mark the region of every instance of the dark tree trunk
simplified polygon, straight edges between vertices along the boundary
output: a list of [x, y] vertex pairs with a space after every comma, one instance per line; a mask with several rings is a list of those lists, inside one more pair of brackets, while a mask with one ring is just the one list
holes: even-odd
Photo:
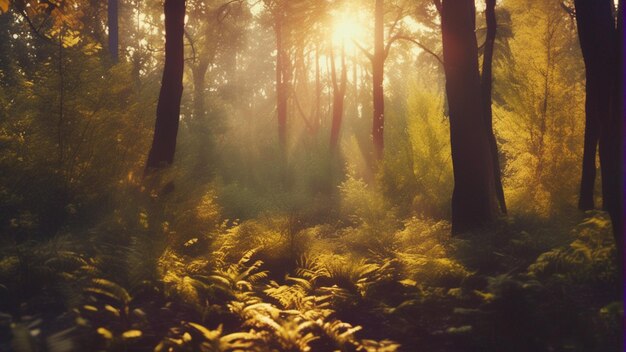
[[116, 62], [119, 60], [119, 39], [118, 16], [118, 0], [108, 0], [108, 5], [107, 9], [108, 13], [107, 19], [108, 23], [108, 29], [109, 33], [108, 40], [109, 52], [113, 61]]
[[595, 99], [593, 97], [594, 93], [590, 83], [591, 80], [588, 79], [586, 89], [586, 115], [583, 156], [582, 172], [578, 208], [584, 211], [590, 210], [595, 208], [594, 194], [596, 174], [596, 163], [597, 149], [599, 141], [600, 127], [599, 121], [592, 106]]
[[596, 157], [598, 145], [602, 131], [602, 120], [608, 118], [610, 107], [610, 65], [612, 48], [613, 44], [611, 38], [615, 30], [612, 24], [611, 5], [611, 0], [576, 0], [575, 2], [580, 43], [585, 62], [586, 74], [586, 122], [579, 207], [582, 210], [589, 210], [594, 208], [594, 193], [596, 173]]
[[184, 45], [183, 40], [184, 32], [185, 0], [165, 0], [164, 6], [165, 20], [165, 62], [157, 109], [157, 115], [154, 136], [146, 167], [146, 172], [166, 167], [173, 163], [176, 146], [176, 142], [180, 116], [180, 106], [183, 89], [182, 83], [184, 66]]
[[497, 23], [495, 11], [496, 0], [486, 0], [486, 12], [487, 32], [484, 50], [482, 82], [483, 107], [486, 130], [489, 139], [490, 149], [493, 160], [495, 191], [500, 207], [501, 212], [507, 214], [507, 208], [503, 189], [501, 171], [497, 143], [493, 129], [492, 90], [492, 85], [493, 77], [492, 68], [494, 49], [497, 30]]
[[[593, 208], [593, 188], [595, 168], [595, 153], [599, 137], [600, 165], [601, 163], [603, 207], [611, 216], [615, 237], [621, 252], [623, 243], [622, 234], [623, 221], [622, 216], [622, 128], [623, 122], [621, 66], [622, 39], [620, 18], [616, 29], [612, 0], [576, 0], [575, 5], [579, 37], [586, 68], [586, 129], [592, 128], [592, 131], [586, 131], [583, 171], [580, 204], [583, 209]], [[595, 140], [588, 140], [587, 136], [593, 136]]]
[[452, 233], [456, 234], [476, 229], [494, 220], [496, 213], [493, 161], [488, 136], [484, 127], [484, 122], [480, 74], [478, 68], [478, 51], [475, 33], [475, 9], [474, 0], [443, 0], [441, 13], [446, 84], [449, 107], [452, 155], [455, 185], [452, 198]]
[[[612, 26], [613, 31], [612, 40], [611, 62], [609, 68], [610, 85], [609, 100], [610, 111], [606, 121], [601, 120], [600, 151], [600, 158], [602, 182], [603, 209], [608, 212], [612, 220], [613, 232], [620, 255], [623, 255], [623, 186], [623, 137], [622, 133], [624, 116], [623, 112], [623, 73], [622, 69], [623, 51], [623, 34], [622, 29], [623, 20], [620, 0], [618, 10], [618, 18], [617, 27]], [[611, 17], [611, 24], [615, 24], [614, 17]]]
[[373, 117], [372, 134], [374, 149], [374, 156], [376, 160], [381, 160], [383, 156], [384, 144], [384, 90], [383, 86], [384, 80], [384, 67], [385, 57], [384, 34], [384, 0], [376, 0], [375, 11], [374, 54], [372, 58], [373, 99]]
[[342, 45], [341, 58], [341, 75], [340, 80], [338, 83], [334, 54], [331, 48], [331, 69], [333, 88], [333, 113], [330, 142], [330, 148], [332, 153], [336, 155], [338, 148], [340, 133], [344, 110], [344, 105], [347, 80], [347, 72], [345, 56], [345, 49]]
[[624, 105], [624, 29], [623, 25], [624, 17], [622, 1], [618, 1], [617, 24], [617, 33], [615, 45], [617, 49], [615, 66], [616, 70], [613, 97], [613, 118], [616, 123], [614, 131], [617, 133], [616, 139], [617, 149], [617, 170], [618, 174], [614, 201], [613, 228], [619, 251], [623, 258], [624, 242], [624, 211], [624, 198], [622, 198], [625, 189], [624, 166], [623, 160], [625, 156], [624, 151], [624, 137], [626, 134], [624, 130], [624, 115], [625, 117]]

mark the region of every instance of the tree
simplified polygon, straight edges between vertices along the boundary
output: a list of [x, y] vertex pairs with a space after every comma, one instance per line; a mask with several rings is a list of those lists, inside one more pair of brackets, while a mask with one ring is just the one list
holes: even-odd
[[[508, 0], [501, 9], [499, 18], [503, 23], [502, 29], [506, 30], [506, 13], [510, 14], [510, 27], [515, 35], [501, 45], [496, 57], [494, 88], [494, 125], [499, 137], [504, 142], [499, 146], [506, 157], [507, 204], [521, 211], [546, 218], [570, 211], [576, 205], [574, 196], [578, 192], [581, 154], [579, 148], [584, 132], [584, 104], [580, 98], [584, 93], [584, 70], [575, 31], [575, 24], [557, 3], [538, 0]], [[505, 58], [501, 55], [508, 50], [510, 54]], [[528, 192], [531, 184], [532, 192]]]
[[289, 67], [289, 58], [286, 49], [284, 25], [285, 18], [284, 13], [278, 12], [275, 16], [274, 28], [276, 37], [276, 91], [277, 107], [278, 133], [279, 143], [282, 149], [286, 151], [287, 143], [287, 125], [288, 91], [291, 79], [291, 71]]
[[377, 161], [382, 159], [384, 147], [384, 80], [384, 65], [386, 57], [384, 38], [384, 0], [376, 0], [375, 7], [374, 52], [371, 58], [372, 63], [373, 97], [373, 113], [372, 134], [374, 149], [374, 155]]
[[[603, 208], [609, 212], [613, 223], [614, 234], [621, 250], [623, 241], [622, 236], [622, 187], [621, 183], [622, 125], [623, 116], [620, 112], [622, 103], [621, 86], [621, 40], [620, 36], [622, 19], [618, 17], [617, 26], [613, 11], [613, 2], [609, 0], [575, 0], [575, 7], [579, 38], [585, 64], [586, 86], [586, 122], [583, 167], [579, 206], [583, 210], [594, 209], [594, 189], [597, 147], [599, 142], [599, 148], [602, 178]], [[621, 12], [621, 0], [619, 9]]]
[[[320, 19], [326, 15], [330, 3], [324, 2], [313, 2], [305, 0], [264, 0], [265, 8], [271, 21], [271, 25], [275, 35], [276, 54], [275, 63], [275, 78], [276, 108], [278, 124], [278, 140], [284, 156], [287, 150], [288, 138], [288, 117], [291, 98], [297, 106], [299, 102], [295, 94], [298, 85], [296, 73], [302, 74], [307, 71], [303, 69], [304, 49], [315, 36]], [[315, 129], [315, 124], [311, 124], [301, 110], [300, 113], [311, 131]]]
[[118, 0], [108, 0], [108, 5], [107, 10], [108, 16], [107, 16], [109, 36], [108, 35], [109, 52], [114, 62], [117, 62], [119, 58], [119, 39], [118, 16]]
[[399, 39], [408, 39], [397, 33], [402, 20], [406, 15], [404, 7], [398, 6], [398, 11], [394, 21], [387, 30], [387, 38], [385, 38], [385, 5], [384, 0], [376, 0], [374, 12], [374, 43], [373, 52], [369, 52], [357, 43], [357, 45], [365, 54], [370, 59], [372, 66], [372, 95], [373, 107], [372, 138], [375, 160], [381, 160], [383, 156], [384, 146], [385, 110], [384, 81], [384, 73], [385, 63], [389, 55], [392, 44]]
[[483, 65], [481, 82], [482, 90], [483, 108], [486, 130], [489, 140], [490, 149], [493, 160], [493, 165], [495, 188], [496, 194], [500, 207], [502, 213], [507, 214], [507, 208], [503, 188], [500, 164], [498, 156], [498, 151], [497, 142], [494, 134], [493, 127], [492, 92], [493, 70], [493, 59], [497, 30], [497, 22], [495, 10], [496, 0], [486, 0], [486, 11], [485, 11], [487, 26], [487, 33], [484, 48]]
[[473, 0], [443, 0], [441, 14], [444, 60], [444, 67], [450, 116], [450, 131], [455, 185], [452, 198], [452, 233], [460, 233], [474, 229], [495, 220], [495, 194], [493, 165], [488, 136], [484, 127], [484, 119], [480, 76], [478, 68], [478, 49], [475, 34], [475, 6]]
[[331, 64], [331, 71], [333, 91], [333, 102], [332, 121], [330, 143], [331, 153], [336, 154], [338, 146], [340, 133], [344, 110], [344, 104], [347, 82], [347, 71], [345, 53], [345, 48], [342, 44], [341, 55], [341, 75], [338, 80], [334, 53], [331, 46], [331, 52], [330, 56]]
[[180, 105], [183, 91], [184, 47], [183, 41], [185, 12], [186, 8], [185, 0], [166, 0], [164, 4], [165, 24], [165, 62], [157, 109], [157, 115], [152, 146], [149, 153], [146, 168], [146, 173], [166, 167], [173, 163], [180, 117]]

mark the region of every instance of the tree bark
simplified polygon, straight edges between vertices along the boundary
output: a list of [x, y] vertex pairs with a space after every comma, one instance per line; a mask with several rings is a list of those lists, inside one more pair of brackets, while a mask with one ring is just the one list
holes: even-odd
[[347, 80], [347, 72], [345, 56], [345, 49], [342, 45], [341, 58], [341, 75], [340, 80], [338, 83], [334, 54], [332, 48], [330, 57], [331, 61], [331, 71], [333, 87], [333, 113], [330, 142], [330, 148], [333, 155], [337, 155], [340, 133], [344, 110], [345, 95]]
[[205, 79], [207, 71], [208, 71], [209, 61], [207, 57], [201, 57], [196, 65], [192, 69], [192, 78], [194, 83], [193, 100], [193, 120], [201, 120], [205, 117], [206, 113], [204, 94], [206, 86]]
[[373, 115], [372, 134], [374, 149], [374, 156], [376, 160], [381, 160], [383, 156], [384, 146], [384, 74], [385, 51], [384, 38], [384, 0], [376, 0], [375, 11], [374, 54], [372, 58], [373, 101]]
[[322, 91], [321, 78], [319, 58], [319, 48], [316, 44], [315, 53], [315, 77], [316, 81], [315, 86], [316, 84], [315, 107], [315, 119], [313, 125], [314, 130], [314, 134], [318, 133], [321, 123], [321, 99]]
[[583, 210], [589, 210], [594, 208], [594, 193], [596, 173], [596, 158], [598, 145], [602, 131], [602, 120], [608, 118], [610, 106], [610, 73], [609, 68], [613, 43], [610, 38], [614, 31], [612, 24], [611, 5], [610, 0], [576, 0], [575, 3], [580, 44], [585, 62], [586, 78], [586, 121], [579, 208]]
[[596, 100], [593, 96], [594, 94], [593, 89], [590, 89], [592, 80], [588, 79], [586, 89], [586, 112], [585, 129], [583, 154], [582, 173], [578, 206], [580, 210], [587, 211], [595, 208], [594, 193], [595, 187], [596, 171], [597, 149], [599, 141], [600, 127], [599, 120], [596, 115], [592, 102]]
[[[625, 115], [624, 106], [624, 55], [624, 29], [623, 25], [624, 19], [623, 6], [623, 2], [619, 0], [618, 5], [617, 18], [617, 36], [615, 45], [617, 49], [616, 58], [616, 67], [617, 71], [615, 84], [614, 99], [614, 118], [618, 123], [620, 128], [615, 131], [623, 131], [625, 126], [623, 119]], [[621, 132], [618, 136], [619, 151], [620, 155], [619, 171], [621, 176], [619, 183], [620, 190], [617, 194], [624, 195], [625, 180], [624, 175], [624, 164], [620, 162], [624, 159], [624, 138], [625, 134]], [[623, 226], [624, 216], [618, 216], [621, 221], [618, 228], [621, 237], [624, 231]], [[619, 206], [622, 215], [624, 211], [624, 198], [618, 198]], [[621, 248], [623, 249], [623, 238], [621, 238], [622, 244]]]
[[109, 52], [114, 63], [117, 63], [119, 59], [119, 38], [118, 15], [118, 0], [108, 0], [108, 5], [107, 10], [108, 14], [107, 18], [108, 24], [108, 40]]
[[173, 163], [176, 146], [176, 142], [180, 116], [180, 106], [183, 89], [182, 83], [184, 66], [184, 45], [183, 38], [184, 34], [185, 0], [165, 0], [164, 6], [165, 20], [165, 62], [157, 109], [157, 113], [154, 136], [146, 167], [146, 173], [169, 166]]
[[624, 165], [623, 161], [625, 156], [624, 145], [625, 128], [624, 119], [625, 114], [624, 107], [624, 31], [623, 23], [624, 19], [623, 6], [623, 1], [618, 1], [617, 22], [617, 33], [614, 44], [616, 48], [615, 63], [616, 72], [615, 76], [613, 96], [613, 112], [612, 116], [616, 126], [613, 130], [616, 134], [616, 159], [617, 165], [616, 170], [617, 174], [615, 179], [613, 204], [611, 206], [613, 209], [611, 214], [613, 226], [613, 231], [617, 246], [622, 272], [623, 275], [624, 227], [624, 198], [623, 198], [625, 187]]
[[479, 228], [495, 219], [496, 208], [493, 163], [488, 136], [484, 127], [484, 122], [480, 74], [478, 68], [478, 49], [475, 34], [475, 9], [474, 0], [443, 0], [441, 14], [446, 88], [449, 104], [452, 156], [455, 184], [452, 199], [452, 233], [457, 234]]
[[[582, 209], [593, 208], [593, 185], [595, 173], [595, 154], [598, 137], [601, 171], [603, 208], [608, 211], [612, 221], [614, 234], [620, 252], [623, 252], [623, 227], [622, 210], [623, 173], [622, 166], [623, 140], [622, 132], [623, 124], [623, 105], [622, 38], [621, 27], [623, 22], [621, 4], [619, 2], [617, 25], [613, 13], [613, 0], [576, 0], [575, 4], [579, 38], [585, 64], [586, 81], [586, 128], [591, 130], [586, 132], [580, 205]], [[588, 141], [587, 135], [593, 135], [594, 141]], [[593, 165], [594, 171], [590, 170]]]
[[507, 208], [503, 189], [501, 171], [497, 142], [494, 134], [493, 127], [492, 94], [492, 89], [493, 73], [492, 68], [495, 42], [497, 31], [497, 21], [495, 12], [496, 0], [486, 0], [486, 12], [487, 32], [483, 59], [482, 86], [483, 109], [484, 113], [486, 131], [488, 136], [493, 163], [495, 191], [499, 204], [501, 212], [507, 214]]
[[277, 51], [276, 64], [276, 90], [277, 108], [278, 130], [278, 136], [281, 149], [285, 152], [287, 143], [287, 109], [288, 105], [287, 84], [285, 72], [286, 68], [283, 37], [283, 28], [282, 19], [278, 17], [275, 24], [276, 44]]

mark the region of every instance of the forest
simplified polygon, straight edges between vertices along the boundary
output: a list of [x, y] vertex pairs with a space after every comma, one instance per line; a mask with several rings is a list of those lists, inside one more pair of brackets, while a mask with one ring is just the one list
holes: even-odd
[[623, 9], [619, 0], [0, 0], [0, 352], [139, 351], [380, 352], [622, 352], [625, 329], [623, 309], [624, 130]]

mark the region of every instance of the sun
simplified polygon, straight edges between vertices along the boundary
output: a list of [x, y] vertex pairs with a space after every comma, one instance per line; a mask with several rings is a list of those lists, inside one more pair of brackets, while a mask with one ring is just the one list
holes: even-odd
[[369, 30], [362, 20], [361, 15], [358, 11], [352, 12], [345, 10], [334, 14], [333, 13], [332, 30], [332, 40], [335, 45], [345, 45], [348, 47], [352, 46], [355, 41], [361, 43], [366, 42], [371, 35]]

